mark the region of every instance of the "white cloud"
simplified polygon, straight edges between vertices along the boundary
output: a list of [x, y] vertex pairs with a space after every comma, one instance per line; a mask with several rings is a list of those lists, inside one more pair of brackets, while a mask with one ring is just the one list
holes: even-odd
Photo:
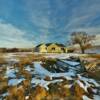
[[[72, 9], [72, 14], [69, 19], [69, 20], [64, 29], [64, 31], [69, 31], [67, 32], [74, 31], [85, 31], [91, 33], [99, 33], [100, 31], [99, 27], [100, 27], [100, 25], [99, 23], [99, 26], [96, 26], [95, 26], [93, 21], [94, 21], [95, 18], [99, 16], [100, 11], [99, 9], [100, 5], [100, 1], [98, 0], [93, 1], [95, 0], [88, 1], [90, 0], [85, 0], [82, 2], [77, 6], [73, 6]], [[98, 20], [95, 20], [95, 24], [97, 21]]]
[[23, 36], [28, 33], [26, 33], [26, 32], [20, 29], [9, 23], [6, 23], [2, 21], [0, 21], [0, 47], [32, 47], [32, 42], [28, 40], [28, 39]]
[[100, 34], [100, 26], [98, 27], [91, 27], [81, 28], [83, 27], [75, 28], [71, 29], [70, 32], [80, 31], [79, 32], [81, 31], [86, 32], [92, 34]]
[[4, 35], [12, 37], [14, 36], [15, 38], [15, 36], [19, 37], [25, 34], [25, 33], [17, 28], [11, 24], [3, 22], [0, 22], [0, 35]]
[[38, 0], [28, 0], [30, 1], [25, 0], [24, 2], [26, 7], [25, 10], [27, 13], [27, 18], [28, 16], [30, 23], [31, 21], [33, 25], [37, 27], [39, 28], [37, 29], [41, 32], [39, 33], [47, 31], [47, 29], [53, 28], [52, 27], [49, 17], [50, 19], [51, 14], [50, 16], [51, 12], [50, 3], [48, 0], [41, 1], [41, 0], [36, 1]]
[[[53, 30], [57, 36], [60, 32], [61, 36], [63, 32], [68, 38], [67, 33], [69, 33], [73, 31], [86, 31], [88, 33], [96, 34], [100, 32], [100, 28], [99, 30], [100, 24], [97, 26], [94, 25], [94, 19], [100, 15], [100, 9], [99, 11], [100, 5], [100, 0], [82, 0], [84, 1], [78, 0], [72, 0], [74, 1], [68, 0], [56, 0], [52, 1], [48, 0], [29, 0], [24, 0], [25, 6], [26, 7], [25, 10], [27, 12], [27, 16], [29, 19], [33, 24], [33, 26], [37, 26], [38, 28], [38, 32], [40, 35], [40, 37], [36, 40], [39, 41], [46, 41], [48, 38], [49, 40], [48, 35], [45, 34], [50, 32], [50, 28], [52, 30], [51, 33], [53, 37], [55, 35], [53, 34], [52, 33]], [[95, 23], [97, 23], [96, 20]]]
[[100, 46], [100, 34], [97, 34], [95, 40], [92, 41], [93, 46], [94, 45], [96, 45]]

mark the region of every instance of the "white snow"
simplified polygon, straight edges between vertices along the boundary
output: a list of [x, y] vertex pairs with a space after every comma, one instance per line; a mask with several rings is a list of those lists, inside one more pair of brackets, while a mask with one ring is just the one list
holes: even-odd
[[25, 67], [25, 70], [29, 71], [31, 73], [34, 69], [35, 68], [31, 68], [29, 65]]
[[6, 77], [10, 78], [8, 77], [15, 78], [16, 77], [15, 72], [15, 70], [13, 69], [9, 69], [11, 68], [7, 67], [7, 70], [5, 74], [5, 78]]
[[88, 96], [83, 95], [83, 100], [94, 100], [87, 97]]
[[87, 91], [83, 83], [81, 82], [80, 81], [80, 80], [75, 81], [80, 85], [80, 87], [86, 90]]
[[[30, 72], [30, 73], [34, 75], [34, 74], [39, 75], [39, 76], [38, 80], [36, 77], [32, 78], [31, 83], [36, 85], [39, 85], [47, 89], [47, 90], [49, 89], [48, 85], [51, 83], [54, 83], [63, 81], [63, 79], [57, 79], [49, 81], [44, 80], [45, 77], [48, 76], [52, 79], [53, 77], [57, 78], [55, 77], [63, 77], [67, 79], [68, 80], [73, 80], [75, 79], [71, 76], [76, 76], [76, 70], [75, 72], [76, 67], [73, 67], [73, 69], [69, 69], [71, 68], [68, 66], [69, 68], [68, 72], [60, 73], [54, 73], [50, 72], [46, 69], [43, 66], [42, 68], [41, 62], [33, 62], [34, 64], [34, 68], [29, 67], [31, 66], [26, 66], [25, 69], [26, 70]], [[87, 92], [88, 92], [87, 89], [89, 87], [93, 85], [93, 83], [95, 87], [100, 87], [100, 84], [95, 81], [95, 79], [90, 78], [81, 76], [81, 74], [78, 74], [78, 79], [74, 82], [77, 82], [81, 88], [82, 88]], [[23, 78], [17, 79], [16, 76], [16, 72], [18, 71], [17, 69], [13, 69], [13, 66], [7, 66], [7, 71], [6, 69], [5, 77], [9, 78], [13, 78], [8, 80], [8, 85], [10, 86], [14, 85], [18, 85], [20, 83], [25, 79]], [[63, 60], [61, 59], [65, 59], [71, 56], [73, 56], [75, 55], [73, 54], [46, 54], [46, 57], [49, 58], [58, 58], [64, 62], [72, 66], [76, 66], [80, 64], [78, 62]], [[13, 57], [16, 55], [12, 54], [9, 54], [5, 56], [6, 60], [10, 61], [11, 62], [18, 62], [18, 60]], [[83, 95], [83, 100], [93, 100], [87, 97], [88, 96]], [[96, 95], [94, 95], [94, 100], [100, 100], [100, 96]], [[73, 85], [72, 84], [69, 84], [65, 85], [65, 87], [69, 88]], [[62, 67], [63, 69], [62, 64], [64, 63], [58, 63], [60, 67], [60, 65], [61, 65], [60, 69], [63, 70]], [[93, 92], [96, 93], [97, 93], [97, 89], [93, 89]], [[79, 56], [79, 54], [76, 54], [75, 56]], [[58, 67], [54, 65], [54, 68]], [[26, 96], [26, 99], [28, 99], [28, 96]], [[3, 94], [4, 96], [7, 94]], [[66, 67], [65, 65], [64, 67]]]
[[100, 96], [98, 95], [94, 95], [94, 100], [100, 100]]
[[31, 82], [32, 83], [36, 84], [34, 85], [39, 85], [47, 89], [48, 90], [49, 89], [48, 86], [51, 82], [52, 83], [61, 82], [63, 80], [60, 80], [62, 79], [58, 80], [46, 81], [42, 79], [39, 79], [33, 78]]
[[69, 80], [72, 80], [71, 76], [75, 76], [76, 75], [72, 72], [67, 72], [69, 73], [65, 72], [67, 73], [51, 73], [53, 74], [49, 76], [52, 77], [64, 77]]
[[0, 98], [2, 96], [3, 97], [8, 96], [8, 92], [5, 93], [1, 94], [0, 93]]
[[91, 86], [88, 84], [93, 83], [97, 88], [98, 86], [99, 88], [100, 84], [95, 81], [94, 79], [83, 77], [78, 74], [79, 79], [84, 81], [86, 84], [86, 85]]
[[26, 95], [25, 100], [29, 100], [29, 96], [27, 96]]
[[66, 60], [60, 60], [66, 63], [67, 64], [71, 65], [72, 66], [76, 66], [80, 64], [79, 62], [70, 61]]
[[64, 76], [66, 78], [70, 80], [72, 80], [71, 76], [75, 76], [75, 75], [74, 71], [70, 70], [68, 71], [70, 72], [62, 73], [52, 73], [47, 70], [41, 66], [41, 62], [34, 62], [35, 72], [36, 73], [40, 75], [42, 77], [48, 76], [52, 78], [53, 77], [60, 77]]
[[41, 62], [34, 62], [34, 64], [35, 70], [34, 68], [35, 73], [36, 73], [43, 77], [46, 76], [51, 75], [51, 73], [41, 66]]
[[10, 86], [17, 85], [23, 81], [25, 79], [23, 78], [19, 79], [10, 79], [8, 82], [9, 87]]
[[[100, 87], [99, 83], [98, 83], [93, 79], [88, 78], [84, 77], [83, 77], [78, 74], [78, 76], [79, 80], [76, 81], [80, 86], [81, 87], [87, 92], [88, 92], [87, 89], [87, 88], [92, 86], [94, 84], [95, 87]], [[92, 88], [92, 91], [95, 93], [97, 93], [97, 89]], [[81, 79], [85, 84], [85, 85], [80, 81]], [[88, 100], [87, 98], [86, 100]], [[85, 100], [85, 99], [84, 98], [84, 100]], [[95, 100], [95, 99], [94, 98], [94, 100]]]
[[44, 56], [47, 58], [53, 58], [64, 59], [69, 58], [71, 56], [76, 56], [76, 57], [80, 56], [80, 54], [68, 53], [55, 54], [53, 53], [48, 53]]

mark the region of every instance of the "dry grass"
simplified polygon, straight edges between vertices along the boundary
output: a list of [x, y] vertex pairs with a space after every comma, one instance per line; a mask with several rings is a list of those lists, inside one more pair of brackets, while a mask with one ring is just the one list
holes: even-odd
[[89, 57], [100, 59], [100, 54], [88, 54], [88, 58]]
[[0, 79], [0, 93], [2, 93], [6, 91], [8, 87], [8, 79], [1, 76]]
[[[10, 95], [6, 96], [6, 100], [25, 100], [25, 94], [28, 90], [29, 92], [29, 98], [28, 100], [58, 100], [60, 99], [65, 100], [82, 100], [82, 96], [85, 94], [92, 98], [92, 95], [89, 95], [91, 94], [90, 92], [91, 89], [89, 87], [89, 91], [90, 94], [87, 94], [85, 92], [78, 84], [74, 84], [73, 87], [69, 88], [65, 85], [69, 85], [70, 83], [62, 77], [59, 77], [59, 79], [63, 79], [63, 82], [61, 82], [49, 84], [49, 90], [47, 90], [43, 87], [38, 85], [39, 86], [37, 86], [33, 89], [31, 85], [32, 75], [29, 71], [25, 70], [25, 66], [28, 65], [29, 65], [29, 66], [34, 68], [34, 66], [32, 62], [36, 61], [40, 61], [40, 60], [45, 62], [45, 60], [48, 65], [51, 64], [55, 64], [56, 62], [56, 60], [54, 59], [46, 59], [42, 56], [44, 55], [25, 54], [27, 55], [23, 56], [18, 55], [14, 57], [17, 59], [19, 59], [19, 62], [14, 66], [15, 67], [13, 68], [18, 67], [19, 72], [17, 72], [17, 75], [22, 76], [24, 76], [25, 80], [22, 81], [21, 84], [16, 85], [18, 86], [9, 86], [8, 88], [8, 79], [3, 77], [3, 74], [0, 78], [0, 92], [4, 92], [5, 94], [5, 90], [7, 93], [7, 89], [9, 94]], [[100, 55], [95, 55], [91, 54], [82, 58], [85, 59], [91, 59], [89, 58], [96, 59], [100, 59]], [[48, 76], [47, 76], [43, 79], [46, 81], [51, 81], [50, 77]], [[6, 62], [5, 61], [5, 59], [3, 59], [3, 55], [1, 54], [2, 57], [0, 61], [2, 63]], [[4, 71], [6, 69], [0, 69]], [[98, 74], [99, 76], [99, 71]], [[64, 99], [65, 98], [67, 99]]]
[[47, 91], [45, 90], [46, 89], [40, 86], [36, 86], [30, 97], [31, 100], [33, 98], [35, 100], [45, 100], [45, 98], [47, 95]]
[[25, 100], [25, 94], [24, 96], [25, 91], [23, 87], [23, 86], [18, 87], [16, 86], [10, 86], [8, 89], [9, 96], [6, 97], [6, 100]]
[[0, 58], [0, 64], [6, 64], [7, 63], [5, 59], [4, 58]]
[[27, 54], [27, 55], [23, 57], [19, 56], [15, 57], [18, 59], [19, 59], [19, 60], [22, 65], [25, 64], [32, 64], [33, 61], [39, 61], [44, 59], [43, 55], [37, 55], [31, 54]]

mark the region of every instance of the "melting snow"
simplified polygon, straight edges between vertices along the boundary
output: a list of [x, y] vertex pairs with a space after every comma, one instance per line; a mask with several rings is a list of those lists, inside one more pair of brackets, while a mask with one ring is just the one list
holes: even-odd
[[48, 55], [47, 53], [45, 57], [48, 58], [54, 58], [63, 59], [70, 58], [68, 57], [73, 56], [77, 57], [81, 54], [68, 53], [64, 54], [66, 53], [56, 54], [51, 53], [51, 55], [49, 52]]
[[76, 66], [81, 65], [79, 64], [81, 63], [72, 61], [64, 60], [60, 60], [62, 61], [69, 65], [74, 66]]
[[48, 90], [49, 89], [48, 86], [51, 82], [52, 83], [61, 82], [63, 80], [56, 80], [50, 81], [46, 81], [42, 79], [39, 79], [33, 78], [31, 82], [32, 83], [36, 84], [34, 85], [39, 85], [47, 89]]
[[94, 100], [100, 100], [100, 96], [98, 95], [94, 95]]
[[83, 98], [83, 100], [94, 100], [92, 99], [91, 99], [84, 95]]
[[34, 64], [35, 68], [35, 72], [41, 76], [43, 77], [48, 76], [52, 78], [53, 77], [62, 77], [63, 76], [70, 80], [72, 80], [71, 76], [75, 76], [75, 72], [71, 70], [68, 71], [70, 72], [62, 73], [52, 73], [47, 70], [41, 66], [41, 62], [35, 62]]
[[25, 79], [23, 78], [21, 79], [10, 79], [8, 82], [9, 87], [10, 86], [17, 85], [23, 81]]
[[15, 69], [10, 69], [8, 66], [7, 69], [5, 76], [6, 74], [6, 77], [11, 78], [15, 78], [16, 77], [15, 73]]
[[51, 75], [51, 73], [41, 66], [41, 62], [34, 62], [35, 72], [36, 73], [43, 77], [46, 76]]
[[31, 66], [26, 66], [28, 67], [25, 67], [25, 71], [26, 70], [30, 72], [32, 72], [34, 68], [29, 67]]
[[86, 85], [90, 86], [89, 82], [90, 83], [93, 83], [96, 87], [100, 87], [100, 83], [99, 85], [94, 79], [83, 77], [78, 74], [79, 79], [84, 81], [86, 84]]

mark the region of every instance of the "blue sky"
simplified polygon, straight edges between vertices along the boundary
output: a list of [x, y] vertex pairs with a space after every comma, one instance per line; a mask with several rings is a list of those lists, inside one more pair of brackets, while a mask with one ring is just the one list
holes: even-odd
[[99, 34], [100, 30], [100, 0], [0, 0], [0, 47], [31, 47], [40, 43], [53, 42], [66, 43], [69, 39], [71, 32], [76, 31], [85, 31], [90, 34]]

